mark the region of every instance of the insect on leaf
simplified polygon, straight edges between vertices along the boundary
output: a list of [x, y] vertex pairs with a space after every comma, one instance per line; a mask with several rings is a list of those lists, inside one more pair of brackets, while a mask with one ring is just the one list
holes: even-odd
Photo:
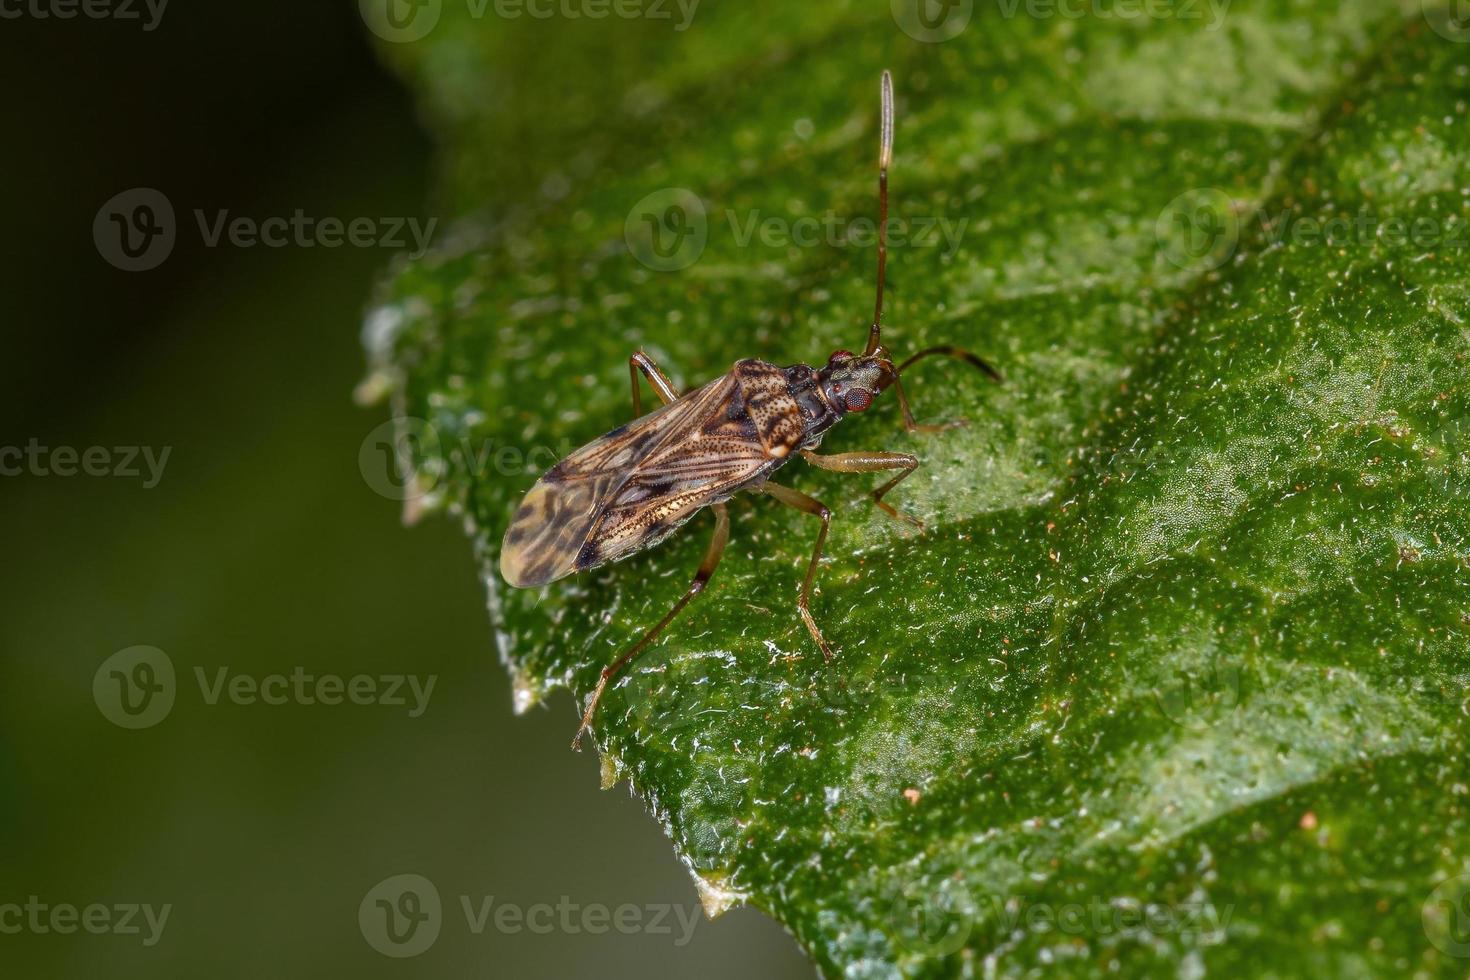
[[[441, 444], [581, 445], [629, 419], [626, 356], [645, 347], [685, 389], [722, 374], [740, 356], [792, 364], [860, 343], [871, 304], [871, 172], [874, 71], [890, 66], [899, 88], [886, 342], [899, 354], [950, 341], [986, 352], [1007, 383], [938, 363], [907, 383], [920, 420], [966, 416], [968, 428], [911, 438], [886, 400], [831, 436], [826, 449], [912, 451], [924, 466], [893, 495], [929, 525], [919, 537], [867, 506], [868, 479], [789, 466], [782, 478], [835, 510], [816, 611], [838, 656], [824, 665], [792, 608], [814, 532], [811, 520], [762, 498], [731, 501], [731, 546], [709, 589], [605, 697], [597, 733], [613, 770], [652, 803], [712, 908], [746, 900], [779, 919], [826, 975], [1448, 975], [1464, 972], [1470, 865], [1465, 732], [1470, 720], [1470, 240], [1470, 46], [1452, 41], [1414, 3], [1235, 2], [1210, 18], [1004, 17], [979, 4], [972, 24], [939, 45], [911, 39], [884, 5], [711, 5], [677, 42], [645, 25], [620, 31], [562, 26], [556, 53], [527, 42], [529, 27], [446, 15], [434, 35], [390, 51], [442, 120], [451, 162], [444, 194], [468, 215], [452, 245], [395, 271], [372, 315], [372, 366], [395, 387], [396, 410], [436, 425]], [[574, 719], [563, 685], [585, 697], [604, 666], [679, 598], [712, 526], [702, 515], [655, 549], [539, 592], [494, 585], [497, 543], [539, 470], [471, 473], [462, 454], [445, 454], [445, 500], [464, 509], [482, 549], [495, 620], [523, 707], [542, 700]], [[682, 268], [640, 263], [629, 218], [645, 200], [683, 202], [686, 238], [662, 243]], [[534, 113], [528, 93], [562, 89], [588, 65], [600, 74], [562, 114]]]

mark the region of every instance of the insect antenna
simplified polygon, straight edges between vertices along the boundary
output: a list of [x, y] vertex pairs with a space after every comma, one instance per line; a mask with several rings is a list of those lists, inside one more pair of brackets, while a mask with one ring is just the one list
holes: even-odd
[[888, 186], [888, 170], [891, 164], [894, 123], [894, 114], [892, 81], [890, 72], [884, 69], [881, 80], [878, 248], [876, 294], [874, 315], [864, 356], [872, 356], [879, 347], [884, 294], [887, 252]]

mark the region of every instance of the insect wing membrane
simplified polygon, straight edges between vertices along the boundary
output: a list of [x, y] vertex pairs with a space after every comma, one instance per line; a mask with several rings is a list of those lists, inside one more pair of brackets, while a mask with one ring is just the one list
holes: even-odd
[[768, 460], [758, 445], [722, 438], [717, 430], [736, 387], [728, 374], [577, 450], [546, 473], [528, 493], [511, 521], [501, 551], [501, 572], [507, 583], [517, 587], [539, 586], [628, 555], [656, 542], [707, 504], [723, 499], [750, 480]]

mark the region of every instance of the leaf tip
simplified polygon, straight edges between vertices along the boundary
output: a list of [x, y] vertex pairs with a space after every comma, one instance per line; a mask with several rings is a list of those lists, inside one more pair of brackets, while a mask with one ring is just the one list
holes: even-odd
[[383, 403], [395, 389], [395, 382], [387, 372], [382, 370], [374, 370], [354, 388], [353, 399], [356, 405], [363, 408], [371, 408]]
[[694, 883], [707, 919], [714, 920], [731, 908], [744, 903], [748, 897], [747, 893], [731, 886], [727, 875], [716, 873], [703, 873], [696, 870], [693, 873]]
[[606, 791], [616, 786], [619, 781], [622, 770], [621, 762], [613, 753], [603, 750], [600, 754], [600, 789]]
[[524, 671], [513, 665], [510, 669], [512, 688], [512, 712], [517, 716], [523, 715], [542, 702], [544, 690]]

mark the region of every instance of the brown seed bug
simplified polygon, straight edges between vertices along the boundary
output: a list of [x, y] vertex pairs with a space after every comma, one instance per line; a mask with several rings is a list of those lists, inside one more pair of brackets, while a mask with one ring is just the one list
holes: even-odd
[[[718, 566], [730, 532], [725, 501], [741, 490], [759, 491], [822, 522], [797, 602], [800, 617], [828, 661], [833, 653], [810, 611], [810, 597], [830, 524], [830, 510], [818, 500], [793, 488], [768, 482], [770, 475], [798, 454], [819, 468], [848, 473], [898, 471], [869, 495], [885, 513], [921, 528], [921, 522], [895, 509], [883, 497], [920, 465], [915, 455], [891, 452], [815, 453], [826, 431], [849, 414], [865, 411], [881, 391], [894, 387], [907, 431], [937, 431], [960, 423], [921, 426], [914, 419], [899, 376], [910, 364], [940, 354], [965, 360], [998, 381], [1001, 376], [978, 356], [952, 346], [927, 347], [896, 366], [880, 339], [887, 251], [888, 171], [892, 158], [893, 102], [891, 76], [882, 74], [877, 279], [875, 307], [866, 346], [860, 357], [838, 349], [819, 370], [805, 364], [783, 367], [755, 359], [738, 360], [727, 374], [681, 395], [648, 355], [638, 351], [629, 359], [635, 419], [566, 457], [538, 480], [522, 501], [504, 538], [500, 560], [501, 575], [512, 587], [535, 587], [624, 558], [658, 543], [706, 506], [715, 512], [715, 536], [688, 589], [668, 613], [622, 656], [603, 670], [571, 747], [578, 748], [610, 679], [645, 649], [704, 588]], [[663, 406], [643, 416], [638, 379], [640, 371], [662, 400]]]

